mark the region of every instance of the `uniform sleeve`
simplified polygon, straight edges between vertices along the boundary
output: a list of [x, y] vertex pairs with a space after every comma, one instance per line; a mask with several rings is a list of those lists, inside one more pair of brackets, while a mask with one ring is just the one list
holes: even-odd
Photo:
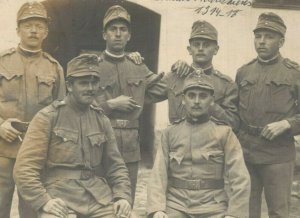
[[240, 121], [239, 119], [237, 103], [238, 103], [238, 91], [236, 83], [232, 82], [229, 82], [225, 88], [225, 95], [221, 103], [219, 104], [215, 103], [213, 107], [211, 109], [211, 115], [217, 119], [218, 120], [223, 121], [227, 124], [229, 125], [236, 131], [238, 130]]
[[146, 76], [146, 82], [147, 88], [146, 86], [145, 102], [146, 104], [150, 104], [162, 101], [167, 99], [168, 98], [167, 93], [167, 84], [165, 80], [164, 78], [163, 80], [164, 74], [165, 73], [156, 74], [152, 72], [145, 66], [148, 69], [146, 69], [148, 72]]
[[50, 134], [50, 121], [47, 114], [40, 112], [32, 119], [29, 127], [19, 151], [16, 161], [13, 174], [18, 190], [24, 199], [26, 201], [36, 210], [38, 210], [46, 203], [51, 199], [50, 195], [46, 191], [41, 181], [41, 173], [45, 164], [47, 157], [48, 146]]
[[148, 184], [147, 189], [147, 212], [149, 215], [154, 213], [155, 212], [160, 211], [164, 211], [165, 213], [166, 207], [166, 196], [168, 180], [168, 155], [168, 146], [167, 133], [168, 132], [164, 131], [161, 138], [161, 142], [158, 146], [155, 160]]
[[295, 102], [296, 109], [296, 113], [295, 115], [291, 117], [286, 119], [290, 124], [291, 126], [290, 133], [294, 136], [300, 134], [300, 72], [298, 71], [297, 70], [293, 78], [295, 83], [294, 84]]
[[105, 169], [105, 174], [109, 184], [112, 189], [113, 195], [114, 200], [121, 199], [119, 198], [126, 199], [131, 205], [132, 203], [131, 190], [129, 176], [127, 168], [121, 155], [118, 149], [116, 140], [114, 134], [114, 132], [108, 119], [109, 118], [105, 118], [104, 123], [106, 130], [106, 135], [108, 139], [105, 148], [104, 146], [103, 159], [103, 169]]
[[244, 161], [242, 150], [239, 142], [234, 133], [230, 130], [224, 147], [225, 159], [225, 173], [228, 178], [229, 188], [227, 189], [229, 198], [229, 203], [228, 207], [227, 214], [234, 217], [241, 218], [248, 217], [249, 211], [250, 182], [250, 177]]
[[54, 94], [54, 100], [63, 100], [66, 94], [66, 86], [65, 82], [64, 73], [62, 68], [58, 63], [57, 70], [58, 78], [55, 83], [56, 84]]

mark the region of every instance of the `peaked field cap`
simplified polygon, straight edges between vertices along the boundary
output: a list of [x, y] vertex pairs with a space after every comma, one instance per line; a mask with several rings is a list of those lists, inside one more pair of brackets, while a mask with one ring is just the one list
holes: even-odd
[[100, 77], [99, 62], [99, 58], [97, 55], [93, 54], [83, 54], [81, 55], [76, 57], [69, 61], [67, 65], [67, 73], [66, 77], [76, 77], [89, 76], [93, 76]]
[[216, 29], [213, 25], [208, 22], [204, 20], [198, 20], [193, 23], [190, 38], [189, 40], [197, 38], [203, 38], [211, 40], [218, 41], [218, 33]]
[[17, 22], [28, 19], [33, 18], [41, 18], [46, 20], [47, 22], [48, 20], [48, 18], [46, 9], [43, 4], [40, 3], [36, 1], [30, 1], [32, 2], [27, 2], [22, 5], [19, 10], [17, 14]]
[[284, 36], [286, 32], [286, 26], [284, 23], [284, 22], [281, 17], [276, 14], [272, 12], [266, 12], [268, 13], [263, 13], [259, 16], [257, 25], [256, 26], [254, 30], [253, 30], [254, 32], [260, 29], [266, 29], [274, 31], [279, 33]]
[[106, 12], [104, 16], [103, 23], [103, 28], [106, 28], [107, 24], [112, 21], [115, 20], [120, 19], [126, 21], [129, 25], [131, 22], [130, 14], [129, 14], [126, 9], [119, 5], [115, 5], [111, 7], [110, 7]]
[[190, 74], [189, 74], [184, 81], [183, 88], [183, 93], [187, 90], [191, 88], [195, 88], [195, 87], [207, 90], [212, 91], [213, 94], [214, 92], [214, 88], [210, 81], [209, 77], [207, 75], [203, 74], [198, 74], [194, 72]]

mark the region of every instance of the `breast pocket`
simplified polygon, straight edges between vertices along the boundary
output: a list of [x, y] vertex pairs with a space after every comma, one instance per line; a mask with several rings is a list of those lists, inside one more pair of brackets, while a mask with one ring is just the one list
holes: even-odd
[[91, 166], [94, 167], [99, 166], [102, 160], [103, 148], [104, 147], [106, 142], [107, 142], [107, 138], [106, 138], [105, 134], [100, 132], [101, 133], [95, 133], [87, 135], [88, 138], [90, 143], [90, 152]]
[[2, 102], [9, 101], [18, 101], [20, 97], [20, 93], [22, 85], [22, 79], [23, 75], [18, 73], [14, 73], [0, 72], [0, 99]]
[[267, 107], [266, 111], [268, 112], [275, 113], [286, 113], [292, 108], [295, 103], [295, 99], [293, 98], [292, 91], [292, 86], [290, 82], [286, 80], [274, 80], [270, 81], [267, 81], [266, 84], [268, 88], [269, 92], [269, 95], [270, 103]]
[[143, 78], [128, 78], [127, 81], [128, 92], [130, 96], [132, 96], [139, 104], [143, 104], [144, 100], [145, 90], [145, 79]]
[[239, 107], [242, 109], [247, 109], [249, 107], [249, 103], [250, 101], [251, 95], [255, 82], [256, 81], [248, 80], [244, 80], [239, 83]]
[[69, 129], [54, 129], [53, 131], [54, 135], [49, 149], [49, 160], [54, 163], [64, 163], [68, 164], [81, 163], [81, 155], [80, 146], [78, 143], [78, 131]]
[[106, 95], [107, 99], [110, 99], [116, 96], [117, 95], [116, 90], [117, 92], [116, 88], [117, 84], [116, 85], [116, 80], [112, 79], [104, 79], [102, 82], [100, 79], [100, 91], [101, 93], [105, 93], [105, 97]]
[[213, 178], [221, 178], [223, 177], [224, 167], [224, 152], [221, 150], [210, 150], [206, 151], [202, 151], [201, 153], [202, 158], [202, 164], [205, 169], [206, 167], [206, 171], [207, 172], [203, 173]]
[[48, 105], [53, 101], [53, 90], [55, 81], [55, 77], [51, 75], [45, 75], [37, 73], [36, 75], [37, 79], [38, 89], [38, 102], [39, 104]]

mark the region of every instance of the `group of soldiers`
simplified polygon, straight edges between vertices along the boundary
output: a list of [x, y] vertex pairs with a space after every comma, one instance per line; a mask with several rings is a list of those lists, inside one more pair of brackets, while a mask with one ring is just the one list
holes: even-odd
[[126, 53], [126, 45], [131, 36], [131, 18], [126, 9], [118, 5], [108, 8], [103, 20], [103, 38], [106, 42], [106, 50], [102, 52], [86, 52], [68, 62], [65, 78], [61, 65], [48, 54], [42, 51], [42, 44], [48, 33], [48, 16], [43, 4], [36, 2], [22, 4], [17, 15], [17, 33], [20, 38], [18, 47], [2, 52], [0, 59], [0, 218], [9, 218], [14, 189], [16, 184], [19, 197], [19, 213], [21, 218], [68, 217], [72, 214], [81, 217], [99, 218], [130, 217], [135, 194], [140, 157], [139, 132], [139, 119], [145, 103], [156, 103], [167, 99], [169, 104], [169, 120], [172, 125], [163, 131], [148, 186], [147, 214], [154, 218], [245, 218], [261, 218], [261, 198], [264, 190], [270, 218], [288, 218], [295, 156], [294, 136], [300, 133], [300, 74], [298, 64], [280, 55], [280, 49], [284, 44], [286, 29], [283, 19], [273, 13], [262, 13], [254, 30], [254, 43], [258, 57], [238, 69], [235, 82], [212, 66], [213, 58], [219, 52], [218, 33], [214, 26], [206, 21], [194, 21], [187, 49], [192, 58], [192, 66], [181, 60], [172, 65], [171, 72], [166, 75], [151, 72], [138, 55]]

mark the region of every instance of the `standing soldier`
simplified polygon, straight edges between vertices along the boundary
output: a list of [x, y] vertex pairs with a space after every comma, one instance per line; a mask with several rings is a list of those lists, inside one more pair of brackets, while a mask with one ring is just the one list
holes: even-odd
[[261, 205], [262, 193], [263, 189], [268, 207], [268, 213], [270, 218], [285, 218], [289, 217], [289, 209], [290, 195], [294, 166], [295, 154], [294, 135], [300, 134], [300, 73], [297, 64], [281, 56], [279, 50], [283, 46], [285, 39], [286, 27], [283, 20], [277, 15], [272, 13], [263, 13], [259, 16], [257, 25], [254, 31], [254, 42], [256, 51], [258, 55], [257, 58], [240, 68], [237, 73], [236, 79], [239, 89], [239, 109], [241, 121], [241, 128], [239, 134], [239, 139], [243, 148], [245, 160], [250, 174], [251, 180], [250, 215], [251, 218], [257, 218], [261, 217]]
[[[213, 218], [227, 218], [231, 217], [244, 218], [248, 218], [248, 209], [250, 186], [250, 180], [248, 172], [244, 162], [241, 146], [231, 128], [222, 124], [215, 123], [209, 120], [209, 109], [214, 102], [214, 89], [210, 82], [210, 76], [192, 73], [185, 80], [183, 86], [183, 103], [186, 113], [186, 118], [177, 122], [163, 131], [161, 143], [158, 148], [157, 154], [148, 185], [148, 214], [156, 218], [186, 218], [190, 217]], [[224, 188], [224, 180], [225, 174], [228, 181], [228, 189], [227, 194]]]
[[[91, 105], [99, 88], [99, 78], [98, 57], [94, 55], [83, 55], [69, 61], [67, 72], [67, 84], [68, 94], [64, 101], [56, 101], [42, 110], [33, 118], [19, 152], [14, 169], [14, 176], [18, 189], [23, 197], [38, 213], [40, 218], [67, 218], [69, 213], [74, 213], [79, 217], [108, 218], [129, 217], [131, 209], [130, 183], [127, 170], [123, 160], [118, 150], [114, 133], [108, 118], [104, 116], [101, 109]], [[101, 177], [95, 176], [95, 168], [100, 168], [102, 173]], [[42, 181], [41, 172], [46, 172]]]
[[182, 67], [190, 68], [189, 70], [194, 71], [198, 74], [204, 74], [208, 76], [215, 89], [215, 102], [210, 109], [211, 115], [216, 119], [228, 124], [235, 130], [237, 130], [239, 125], [239, 120], [237, 106], [237, 99], [238, 93], [236, 84], [232, 80], [232, 79], [215, 69], [212, 64], [213, 58], [218, 52], [219, 47], [218, 44], [218, 33], [214, 26], [206, 21], [200, 20], [193, 23], [191, 34], [189, 41], [189, 45], [187, 48], [189, 53], [192, 57], [193, 61], [191, 67], [187, 65], [181, 64], [181, 67], [177, 67], [178, 63], [180, 64], [180, 61], [173, 65], [172, 70], [180, 72], [180, 75], [173, 73], [168, 74], [165, 79], [166, 79], [168, 90], [169, 118], [171, 123], [184, 117], [185, 115], [185, 109], [182, 103], [182, 97], [181, 92], [183, 87], [184, 79], [182, 76], [186, 70], [182, 70]]
[[[43, 5], [37, 2], [24, 3], [19, 10], [17, 16], [17, 33], [20, 38], [20, 42], [17, 48], [13, 48], [3, 52], [0, 56], [0, 98], [1, 102], [0, 111], [0, 204], [0, 218], [6, 218], [10, 217], [11, 204], [15, 185], [12, 174], [16, 156], [23, 137], [25, 129], [20, 127], [26, 125], [22, 122], [30, 122], [33, 117], [39, 110], [48, 105], [54, 100], [63, 98], [65, 94], [65, 86], [62, 68], [57, 61], [53, 59], [50, 55], [42, 51], [41, 47], [43, 40], [47, 37], [48, 31], [47, 23], [48, 19], [46, 11]], [[34, 217], [30, 210], [20, 198], [19, 205], [19, 209], [20, 217]]]
[[128, 169], [132, 187], [132, 195], [134, 199], [137, 179], [138, 167], [138, 162], [140, 158], [139, 131], [139, 118], [142, 112], [145, 98], [149, 98], [153, 102], [165, 99], [165, 92], [166, 88], [165, 83], [160, 82], [162, 75], [153, 74], [144, 64], [137, 65], [125, 55], [125, 47], [131, 36], [130, 27], [131, 20], [129, 13], [122, 7], [117, 5], [109, 8], [104, 16], [103, 25], [103, 37], [106, 42], [106, 49], [100, 57], [101, 59], [99, 64], [101, 81], [97, 101], [104, 110], [106, 115], [111, 119], [111, 123], [114, 129], [119, 148]]

